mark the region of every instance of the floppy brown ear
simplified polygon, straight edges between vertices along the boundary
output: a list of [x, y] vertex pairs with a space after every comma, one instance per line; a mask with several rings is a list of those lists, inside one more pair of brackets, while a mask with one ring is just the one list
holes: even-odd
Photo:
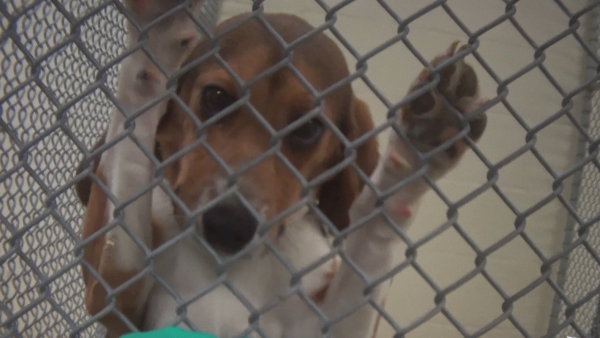
[[[353, 169], [348, 167], [322, 186], [319, 193], [319, 208], [340, 231], [350, 225], [349, 210], [354, 200], [360, 192], [364, 184]], [[355, 97], [353, 100], [350, 111], [345, 120], [341, 122], [340, 131], [351, 141], [355, 140], [374, 128], [374, 124], [371, 115], [370, 111], [366, 103]], [[361, 170], [369, 177], [373, 172], [379, 160], [379, 154], [378, 145], [375, 135], [356, 149], [356, 163]]]
[[[92, 184], [93, 183], [92, 179], [88, 176], [79, 181], [75, 186], [75, 191], [81, 203], [85, 206], [88, 204], [90, 196]], [[106, 134], [107, 136], [107, 131], [105, 131], [98, 141], [92, 148], [91, 152], [93, 152], [105, 144]], [[76, 175], [78, 175], [89, 166], [92, 162], [83, 160], [79, 165], [76, 171]], [[97, 154], [93, 159], [93, 172], [96, 172], [100, 161], [101, 154]]]

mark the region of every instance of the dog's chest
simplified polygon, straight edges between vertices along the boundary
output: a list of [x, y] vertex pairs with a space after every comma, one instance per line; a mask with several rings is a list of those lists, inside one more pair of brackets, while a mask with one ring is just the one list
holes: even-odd
[[[189, 320], [197, 329], [215, 334], [220, 337], [231, 337], [241, 333], [247, 326], [250, 313], [244, 302], [258, 307], [265, 295], [265, 290], [260, 288], [260, 272], [253, 273], [243, 268], [226, 275], [230, 285], [223, 284], [221, 279], [217, 278], [214, 264], [210, 264], [212, 258], [189, 248], [196, 243], [183, 243], [160, 257], [156, 264], [158, 273], [164, 280], [164, 285], [156, 283], [149, 297], [147, 313], [145, 322], [147, 329], [155, 329], [171, 325], [179, 319]], [[235, 287], [234, 295], [229, 286]], [[264, 276], [265, 280], [269, 281], [269, 276]], [[244, 281], [240, 283], [235, 280]]]
[[[300, 321], [310, 312], [303, 301], [296, 296], [286, 297], [293, 274], [271, 254], [255, 253], [252, 257], [238, 260], [227, 269], [225, 275], [217, 277], [214, 259], [205, 252], [199, 250], [197, 243], [191, 239], [182, 241], [158, 257], [155, 263], [157, 273], [165, 283], [156, 283], [149, 296], [144, 329], [155, 329], [175, 324], [187, 329], [185, 322], [189, 320], [196, 329], [214, 334], [221, 338], [233, 337], [242, 334], [249, 326], [249, 319], [256, 317], [261, 330], [271, 338], [285, 337], [291, 326]], [[289, 239], [282, 240], [283, 254], [291, 266], [301, 269], [329, 252], [329, 246], [318, 230], [312, 231], [308, 224], [303, 228], [289, 229]], [[332, 262], [327, 262], [302, 277], [301, 286], [302, 291], [309, 296], [320, 293], [330, 281]], [[255, 337], [256, 333], [251, 333], [246, 336]]]

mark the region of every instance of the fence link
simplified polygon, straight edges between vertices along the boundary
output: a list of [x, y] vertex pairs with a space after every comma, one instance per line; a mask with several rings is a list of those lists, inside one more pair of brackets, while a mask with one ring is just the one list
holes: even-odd
[[[563, 1], [555, 0], [554, 4], [570, 21], [559, 34], [541, 43], [535, 41], [516, 16], [520, 1], [503, 0], [504, 13], [473, 32], [458, 17], [451, 1], [432, 1], [407, 17], [393, 9], [392, 1], [373, 1], [371, 5], [380, 7], [397, 22], [397, 34], [367, 53], [357, 51], [336, 25], [337, 14], [355, 1], [351, 0], [333, 4], [329, 1], [315, 0], [323, 12], [324, 23], [315, 30], [328, 30], [356, 61], [353, 74], [336, 86], [360, 79], [391, 113], [415, 98], [395, 102], [382, 93], [366, 72], [368, 63], [381, 52], [397, 43], [405, 46], [423, 66], [432, 68], [410, 39], [409, 28], [433, 10], [442, 10], [469, 39], [467, 51], [496, 85], [496, 96], [489, 105], [502, 105], [527, 134], [522, 148], [497, 161], [489, 161], [485, 152], [473, 145], [474, 154], [486, 168], [488, 181], [458, 201], [453, 201], [434, 183], [432, 193], [444, 200], [448, 220], [418, 241], [398, 230], [407, 246], [405, 261], [384, 276], [386, 280], [413, 267], [435, 294], [433, 308], [411, 322], [400, 325], [391, 314], [366, 295], [364, 301], [377, 309], [398, 337], [412, 337], [418, 328], [437, 315], [443, 316], [461, 337], [483, 337], [507, 322], [523, 337], [600, 337], [600, 247], [598, 197], [600, 167], [598, 161], [599, 119], [597, 83], [600, 60], [598, 53], [598, 1], [591, 1], [574, 10]], [[35, 0], [9, 0], [0, 2], [0, 228], [2, 246], [0, 254], [0, 337], [102, 337], [104, 331], [87, 313], [84, 304], [84, 284], [81, 278], [81, 228], [85, 211], [73, 190], [77, 168], [85, 154], [104, 133], [115, 103], [102, 91], [103, 85], [114, 91], [117, 85], [118, 61], [125, 48], [126, 20], [117, 1]], [[438, 285], [416, 258], [417, 250], [449, 229], [457, 232], [476, 254], [475, 268], [448, 286]], [[514, 214], [514, 230], [490, 246], [480, 248], [458, 218], [458, 209], [492, 190]], [[499, 171], [525, 153], [531, 153], [553, 179], [552, 192], [532, 206], [525, 208], [515, 204], [498, 185]], [[486, 258], [518, 236], [540, 260], [538, 278], [515, 292], [507, 292], [486, 268]], [[530, 126], [506, 98], [511, 84], [535, 68], [562, 97], [562, 107], [538, 123]], [[478, 51], [481, 37], [501, 24], [511, 24], [531, 47], [533, 61], [512, 74], [501, 77]], [[468, 329], [446, 305], [447, 297], [477, 276], [483, 276], [491, 287], [488, 291], [502, 298], [500, 315], [475, 330]], [[572, 166], [564, 172], [557, 172], [536, 147], [537, 134], [560, 118], [568, 118], [580, 141], [580, 149]], [[550, 255], [539, 248], [526, 227], [526, 218], [552, 201], [559, 201], [569, 215], [563, 246]], [[565, 89], [545, 66], [546, 50], [567, 37], [575, 40], [588, 60], [586, 76], [575, 88]], [[543, 286], [552, 289], [554, 302], [547, 332], [531, 331], [514, 312], [515, 304]], [[278, 304], [271, 304], [259, 309], [250, 307], [249, 331], [262, 335], [257, 319]], [[218, 4], [209, 0], [199, 20], [210, 27], [216, 23]], [[259, 19], [268, 3], [249, 0], [246, 5]], [[239, 298], [244, 299], [227, 278], [218, 278], [212, 286], [224, 285]], [[384, 121], [372, 134], [391, 129], [391, 121]], [[579, 114], [573, 102], [583, 95], [583, 113]], [[291, 281], [298, 281], [307, 271], [293, 271]], [[287, 55], [277, 67], [290, 67], [291, 56]], [[571, 198], [564, 197], [563, 190], [573, 186]], [[184, 323], [189, 323], [183, 310], [177, 317]], [[276, 148], [268, 152], [285, 160]], [[260, 117], [246, 99], [244, 105]], [[324, 177], [340, 170], [339, 166], [327, 172]], [[306, 85], [311, 85], [291, 67]], [[297, 288], [291, 287], [289, 295], [297, 293]], [[234, 189], [233, 193], [243, 200], [243, 196]], [[301, 200], [297, 208], [309, 203]], [[203, 141], [193, 145], [209, 146]], [[222, 160], [216, 159], [224, 167], [228, 167]], [[347, 161], [342, 164], [357, 166]]]

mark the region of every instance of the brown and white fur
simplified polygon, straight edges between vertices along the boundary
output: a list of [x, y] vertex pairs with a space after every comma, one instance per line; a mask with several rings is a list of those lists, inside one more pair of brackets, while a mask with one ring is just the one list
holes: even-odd
[[[475, 71], [460, 59], [440, 72], [440, 85], [401, 108], [395, 121], [410, 144], [393, 132], [386, 151], [380, 159], [375, 137], [361, 138], [374, 128], [367, 105], [353, 95], [350, 85], [345, 85], [323, 98], [322, 113], [328, 124], [313, 119], [281, 137], [279, 156], [273, 154], [256, 164], [255, 159], [270, 148], [272, 136], [245, 105], [205, 129], [202, 137], [212, 150], [200, 146], [181, 152], [198, 140], [197, 123], [213, 123], [207, 110], [244, 95], [239, 84], [214, 58], [208, 58], [180, 77], [176, 93], [195, 117], [191, 117], [173, 100], [164, 100], [136, 118], [133, 133], [140, 144], [163, 161], [171, 161], [161, 174], [178, 199], [174, 201], [159, 187], [122, 208], [123, 221], [115, 225], [113, 198], [108, 199], [100, 184], [120, 203], [126, 202], [154, 181], [154, 162], [128, 137], [104, 151], [93, 169], [96, 179], [83, 178], [76, 190], [87, 208], [82, 238], [86, 241], [83, 266], [87, 308], [108, 330], [110, 338], [135, 330], [151, 330], [173, 325], [187, 326], [225, 338], [245, 334], [250, 337], [293, 338], [317, 337], [325, 333], [336, 338], [369, 338], [374, 335], [377, 312], [364, 301], [365, 278], [371, 282], [394, 268], [402, 242], [389, 222], [405, 231], [411, 222], [420, 198], [430, 189], [422, 176], [414, 178], [386, 200], [381, 209], [376, 207], [376, 193], [361, 181], [355, 170], [362, 170], [382, 192], [426, 167], [425, 173], [435, 181], [456, 166], [468, 147], [464, 138], [447, 142], [461, 132], [460, 121], [442, 99], [442, 95], [464, 115], [481, 106]], [[282, 59], [281, 47], [258, 20], [242, 15], [225, 21], [215, 30], [221, 57], [245, 84]], [[272, 129], [279, 132], [315, 107], [314, 97], [286, 67], [254, 82], [250, 88], [250, 102]], [[333, 41], [318, 33], [295, 47], [292, 63], [318, 93], [350, 75], [342, 55]], [[150, 33], [147, 47], [170, 72], [176, 71], [187, 56], [191, 63], [210, 49], [211, 42], [181, 43], [192, 38], [192, 21], [181, 15]], [[117, 97], [122, 105], [133, 111], [158, 98], [168, 81], [139, 51], [123, 61]], [[302, 185], [285, 164], [291, 164], [308, 183], [343, 160], [345, 147], [326, 126], [334, 125], [353, 144], [356, 168], [345, 167], [303, 196]], [[306, 22], [289, 14], [264, 14], [265, 21], [289, 44], [312, 29]], [[331, 254], [333, 247], [314, 211], [324, 214], [343, 235], [343, 260]], [[210, 154], [217, 154], [233, 172], [252, 162], [252, 166], [237, 177], [237, 198], [228, 187], [228, 176]], [[154, 1], [133, 1], [128, 8], [146, 23], [169, 8], [148, 13]], [[115, 109], [106, 137], [107, 142], [122, 134], [125, 118]], [[484, 113], [470, 122], [469, 138], [478, 141], [487, 124]], [[318, 206], [314, 210], [305, 206], [278, 220], [278, 216], [308, 196]], [[426, 68], [410, 87], [409, 94], [432, 80]], [[431, 62], [434, 67], [456, 54], [456, 43]], [[373, 287], [373, 300], [382, 303], [388, 282]], [[308, 144], [303, 137], [314, 130], [316, 122], [322, 130], [316, 142]], [[311, 303], [332, 322], [324, 331], [325, 321], [307, 304]], [[262, 312], [250, 330], [249, 317], [253, 309]], [[418, 155], [441, 147], [446, 147], [425, 160]], [[263, 222], [274, 223], [265, 234], [257, 230]], [[290, 268], [304, 276], [293, 285]], [[211, 288], [223, 272], [227, 282]], [[207, 226], [207, 214], [212, 213], [211, 223], [224, 227]], [[357, 275], [347, 259], [362, 271], [362, 276]], [[201, 210], [198, 216], [190, 218], [190, 212]], [[372, 213], [383, 209], [387, 217]], [[138, 39], [130, 28], [131, 41]]]

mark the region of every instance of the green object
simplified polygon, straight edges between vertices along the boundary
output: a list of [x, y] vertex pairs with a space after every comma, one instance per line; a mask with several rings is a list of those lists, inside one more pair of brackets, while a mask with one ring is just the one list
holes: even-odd
[[210, 334], [187, 331], [177, 327], [169, 327], [154, 331], [139, 333], [133, 333], [122, 336], [121, 338], [218, 338]]

